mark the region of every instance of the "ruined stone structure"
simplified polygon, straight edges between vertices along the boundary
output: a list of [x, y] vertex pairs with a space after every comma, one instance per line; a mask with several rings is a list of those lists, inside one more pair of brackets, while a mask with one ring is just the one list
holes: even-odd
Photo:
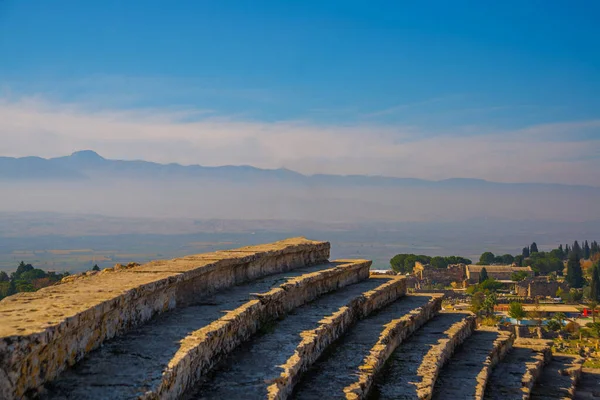
[[[317, 399], [330, 398], [365, 399], [375, 393], [378, 398], [432, 399], [467, 398], [480, 399], [501, 392], [505, 398], [528, 398], [531, 393], [574, 393], [582, 365], [569, 359], [551, 357], [546, 342], [518, 339], [512, 333], [477, 327], [474, 316], [468, 312], [441, 311], [442, 294], [406, 294], [406, 277], [370, 272], [370, 260], [329, 260], [329, 243], [296, 238], [269, 244], [108, 269], [95, 274], [85, 274], [33, 293], [23, 293], [0, 301], [0, 399], [276, 399]], [[503, 380], [497, 371], [510, 371], [511, 381]], [[568, 377], [553, 376], [570, 370]]]
[[515, 286], [517, 296], [530, 297], [555, 297], [558, 290], [560, 287], [564, 292], [569, 290], [568, 284], [547, 278], [549, 277], [542, 276], [538, 277], [532, 277], [519, 282]]
[[427, 264], [423, 264], [417, 261], [413, 269], [413, 273], [418, 281], [419, 285], [421, 286], [441, 284], [448, 287], [452, 282], [456, 282], [462, 285], [462, 284], [466, 277], [465, 272], [465, 264], [458, 264], [450, 265], [446, 268], [437, 268]]
[[466, 265], [466, 276], [469, 283], [477, 283], [482, 269], [485, 268], [489, 277], [501, 281], [511, 281], [512, 274], [516, 272], [525, 272], [530, 277], [534, 277], [534, 272], [529, 266], [525, 267], [519, 267], [515, 265]]

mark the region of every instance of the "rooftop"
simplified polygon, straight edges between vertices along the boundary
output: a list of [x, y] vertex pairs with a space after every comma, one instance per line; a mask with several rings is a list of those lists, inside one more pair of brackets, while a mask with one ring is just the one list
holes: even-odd
[[465, 266], [469, 272], [480, 272], [484, 267], [487, 272], [516, 272], [521, 271], [532, 272], [531, 266], [524, 267], [520, 267], [513, 265], [477, 265], [472, 264]]

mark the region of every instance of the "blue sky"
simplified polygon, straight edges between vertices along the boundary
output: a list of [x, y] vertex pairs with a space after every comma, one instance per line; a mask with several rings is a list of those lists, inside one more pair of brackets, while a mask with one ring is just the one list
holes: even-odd
[[[107, 156], [216, 165], [250, 163], [265, 167], [285, 166], [305, 172], [362, 173], [439, 179], [452, 176], [476, 177], [505, 181], [571, 181], [600, 185], [600, 50], [599, 2], [593, 1], [414, 2], [394, 1], [130, 1], [0, 0], [0, 114], [2, 118], [0, 154], [25, 155], [25, 148], [44, 157], [92, 146]], [[447, 154], [473, 161], [470, 168], [439, 158]], [[116, 133], [112, 136], [93, 127], [103, 124]], [[492, 161], [484, 152], [497, 153]], [[314, 151], [320, 145], [331, 151]]]

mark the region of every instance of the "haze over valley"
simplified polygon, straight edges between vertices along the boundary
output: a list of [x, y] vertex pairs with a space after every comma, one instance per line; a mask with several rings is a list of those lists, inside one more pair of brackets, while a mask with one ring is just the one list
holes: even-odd
[[59, 158], [0, 158], [3, 199], [0, 209], [1, 225], [0, 268], [11, 271], [21, 259], [47, 268], [70, 271], [85, 270], [96, 264], [106, 267], [118, 262], [143, 261], [272, 241], [291, 236], [304, 236], [333, 241], [336, 257], [362, 257], [373, 259], [377, 268], [387, 268], [391, 257], [399, 252], [418, 252], [432, 255], [457, 254], [476, 259], [482, 248], [500, 253], [518, 253], [521, 245], [535, 238], [542, 247], [553, 248], [566, 238], [600, 237], [600, 188], [580, 185], [525, 183], [511, 184], [472, 179], [452, 179], [440, 181], [372, 176], [303, 175], [289, 170], [267, 170], [246, 166], [206, 167], [106, 159], [91, 150]]

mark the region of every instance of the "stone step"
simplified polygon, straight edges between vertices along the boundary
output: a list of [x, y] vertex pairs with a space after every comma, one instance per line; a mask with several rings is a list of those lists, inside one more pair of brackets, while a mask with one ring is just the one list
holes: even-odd
[[65, 277], [60, 284], [47, 287], [34, 292], [20, 293], [0, 300], [0, 398], [4, 400], [20, 399], [36, 391], [45, 383], [56, 378], [62, 371], [78, 362], [105, 342], [143, 325], [156, 315], [196, 303], [200, 297], [265, 276], [328, 262], [331, 244], [299, 238], [291, 238], [274, 243], [188, 256], [170, 260], [158, 260], [142, 265], [132, 264]]
[[207, 375], [199, 385], [185, 395], [183, 399], [251, 399], [284, 398], [293, 385], [295, 373], [307, 369], [322, 353], [328, 345], [344, 333], [357, 319], [398, 299], [404, 294], [395, 288], [402, 279], [383, 276], [378, 276], [346, 287], [335, 292], [322, 296], [314, 301], [296, 309], [281, 320], [274, 323], [249, 341], [241, 345]]
[[[168, 398], [176, 398], [184, 389], [198, 378], [195, 374], [210, 368], [220, 355], [230, 350], [256, 331], [269, 317], [273, 318], [324, 293], [367, 278], [369, 263], [343, 261], [301, 268], [291, 271], [266, 276], [247, 283], [232, 287], [206, 297], [196, 304], [160, 315], [146, 324], [108, 342], [71, 368], [65, 371], [57, 380], [47, 383], [41, 397], [47, 399], [74, 399], [135, 398], [141, 396]], [[268, 292], [255, 300], [251, 300], [252, 293]], [[265, 306], [262, 296], [270, 298]], [[194, 370], [188, 367], [194, 363]]]
[[381, 310], [356, 323], [347, 333], [326, 350], [322, 357], [305, 373], [301, 380], [296, 386], [292, 398], [299, 399], [322, 399], [323, 393], [327, 393], [327, 399], [345, 399], [344, 388], [354, 383], [360, 367], [372, 349], [377, 343], [387, 323], [396, 318], [425, 307], [434, 308], [435, 299], [429, 295], [409, 295], [400, 299]]
[[584, 368], [582, 370], [581, 376], [577, 385], [574, 400], [596, 400], [600, 399], [600, 369]]
[[476, 322], [473, 314], [460, 312], [441, 312], [427, 323], [394, 351], [383, 370], [376, 378], [371, 392], [367, 398], [374, 399], [431, 399], [434, 384], [440, 369], [451, 356], [456, 348], [475, 331]]
[[580, 378], [581, 374], [583, 359], [579, 357], [571, 355], [560, 355], [554, 354], [550, 363], [546, 365], [531, 391], [531, 399], [540, 400], [551, 400], [556, 399], [569, 400], [574, 398], [575, 390], [577, 383]]
[[514, 335], [508, 332], [482, 327], [476, 330], [458, 349], [446, 365], [442, 368], [435, 385], [433, 399], [438, 400], [453, 399], [460, 400], [482, 399], [489, 375], [498, 362], [502, 360], [514, 342]]
[[501, 362], [496, 367], [492, 373], [488, 382], [484, 398], [488, 400], [497, 400], [528, 399], [531, 394], [531, 390], [545, 365], [551, 360], [551, 342], [533, 339], [517, 339], [514, 343], [512, 348]]

